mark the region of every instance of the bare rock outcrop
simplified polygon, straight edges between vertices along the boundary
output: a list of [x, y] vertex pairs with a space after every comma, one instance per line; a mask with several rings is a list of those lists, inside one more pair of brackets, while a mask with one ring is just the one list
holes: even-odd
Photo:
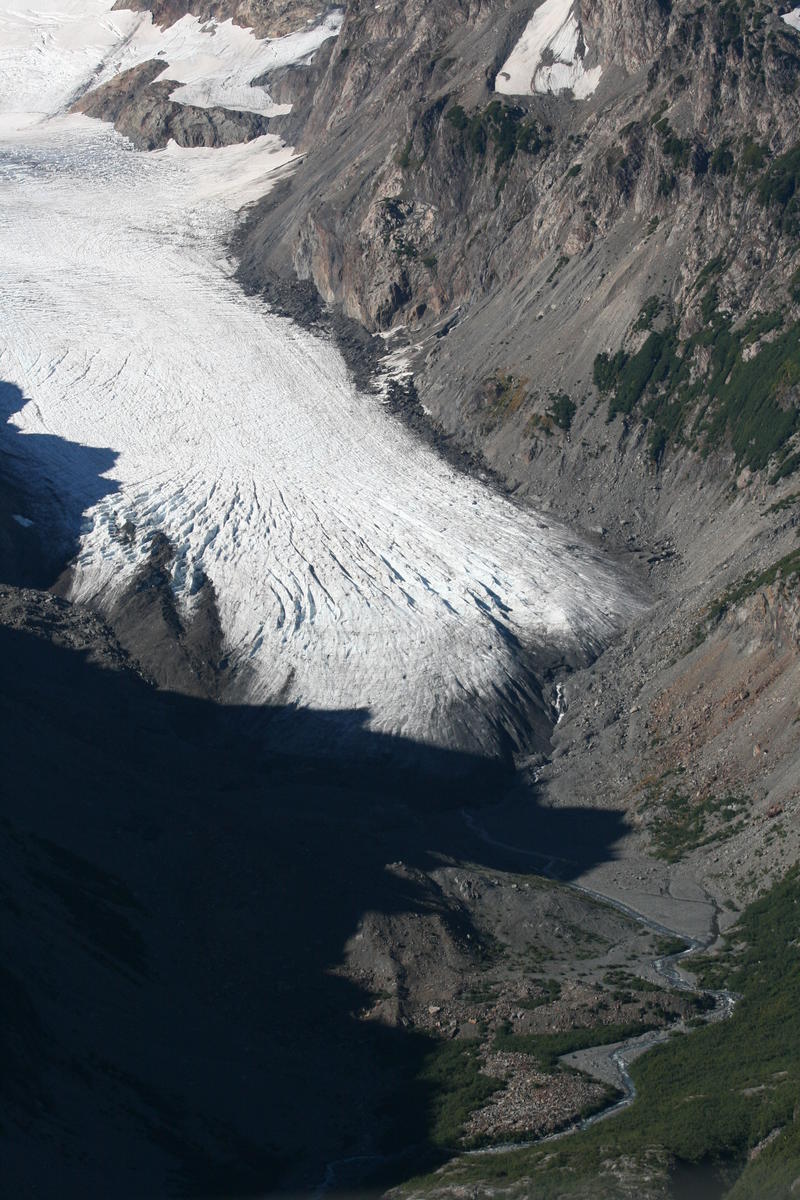
[[319, 14], [321, 6], [301, 0], [117, 0], [115, 8], [152, 12], [155, 23], [164, 28], [173, 24], [189, 13], [203, 20], [223, 20], [232, 19], [234, 23], [253, 30], [260, 37], [279, 37], [292, 32]]
[[181, 147], [217, 147], [251, 140], [267, 131], [268, 123], [266, 118], [255, 113], [232, 110], [220, 107], [202, 107], [178, 103], [168, 98], [179, 84], [170, 80], [156, 81], [168, 65], [162, 60], [155, 58], [123, 72], [108, 82], [82, 96], [74, 105], [74, 110], [89, 116], [110, 122], [140, 150], [152, 150], [164, 147], [172, 139]]

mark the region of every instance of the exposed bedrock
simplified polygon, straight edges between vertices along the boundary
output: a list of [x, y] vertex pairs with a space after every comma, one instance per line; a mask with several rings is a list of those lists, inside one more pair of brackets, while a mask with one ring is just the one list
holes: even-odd
[[259, 114], [233, 110], [221, 107], [203, 107], [175, 102], [168, 98], [178, 85], [169, 79], [154, 82], [165, 70], [165, 62], [158, 58], [131, 68], [83, 96], [74, 104], [74, 110], [111, 123], [140, 150], [152, 150], [164, 147], [172, 139], [181, 147], [218, 147], [248, 141], [267, 132], [269, 120]]
[[[729, 478], [729, 445], [724, 438], [711, 446], [711, 465], [687, 458], [685, 441], [671, 439], [658, 464], [649, 457], [637, 413], [620, 413], [609, 425], [593, 383], [593, 362], [599, 350], [617, 351], [651, 295], [662, 305], [660, 321], [691, 337], [701, 322], [702, 289], [694, 286], [703, 267], [722, 253], [726, 267], [718, 281], [719, 303], [739, 320], [777, 307], [797, 313], [788, 285], [797, 267], [795, 243], [758, 197], [761, 179], [794, 143], [799, 118], [796, 86], [800, 40], [775, 11], [733, 30], [720, 13], [700, 21], [688, 4], [583, 3], [578, 10], [587, 44], [603, 71], [596, 92], [584, 101], [558, 94], [497, 98], [493, 81], [536, 6], [528, 4], [407, 3], [348, 5], [340, 37], [320, 50], [304, 84], [301, 70], [284, 79], [281, 99], [295, 103], [290, 119], [304, 157], [285, 193], [274, 193], [253, 213], [240, 244], [242, 280], [254, 290], [278, 277], [310, 280], [326, 302], [375, 331], [400, 331], [423, 404], [446, 432], [486, 460], [507, 482], [588, 526], [603, 525], [624, 542], [635, 528], [650, 541], [663, 535], [667, 513], [681, 506], [689, 523], [717, 506], [716, 481]], [[551, 416], [553, 396], [565, 396], [576, 409], [568, 422]], [[647, 337], [644, 328], [630, 344], [636, 351]]]
[[236, 24], [253, 29], [257, 36], [267, 38], [279, 37], [293, 32], [318, 15], [322, 6], [302, 0], [153, 0], [117, 0], [115, 8], [152, 12], [155, 23], [164, 28], [173, 24], [188, 13], [201, 19], [232, 20]]

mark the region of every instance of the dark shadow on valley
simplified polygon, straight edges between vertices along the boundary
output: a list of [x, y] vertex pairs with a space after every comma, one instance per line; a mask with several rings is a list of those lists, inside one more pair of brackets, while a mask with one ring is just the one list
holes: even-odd
[[[384, 1155], [396, 1181], [437, 1160], [428, 1143], [433, 1085], [420, 1078], [431, 1040], [407, 1029], [360, 1019], [375, 996], [335, 971], [366, 913], [415, 916], [437, 911], [464, 952], [480, 952], [481, 933], [417, 872], [386, 870], [391, 863], [427, 870], [444, 858], [494, 869], [521, 870], [519, 855], [482, 841], [464, 822], [461, 809], [482, 810], [505, 794], [510, 774], [490, 761], [371, 732], [364, 713], [329, 714], [288, 707], [225, 706], [153, 688], [130, 667], [95, 617], [45, 592], [24, 593], [0, 586], [0, 751], [2, 758], [0, 910], [0, 1156], [5, 1194], [49, 1200], [149, 1200], [172, 1197], [310, 1196], [333, 1160]], [[624, 828], [620, 813], [538, 809], [532, 798], [525, 835], [534, 847], [567, 847], [585, 866], [609, 857]], [[113, 462], [112, 451], [63, 450], [78, 472], [90, 454], [98, 475]], [[320, 758], [338, 719], [347, 725], [347, 756]], [[85, 472], [85, 501], [91, 503], [114, 486]], [[13, 576], [0, 544], [0, 581]], [[347, 1168], [334, 1175], [346, 1187]]]
[[102, 477], [115, 466], [118, 455], [112, 449], [80, 445], [54, 435], [22, 433], [10, 419], [25, 406], [27, 399], [17, 385], [0, 380], [0, 518], [4, 526], [0, 534], [0, 578], [7, 580], [9, 576], [30, 586], [47, 587], [54, 583], [64, 563], [76, 554], [85, 511], [119, 488], [117, 482]]

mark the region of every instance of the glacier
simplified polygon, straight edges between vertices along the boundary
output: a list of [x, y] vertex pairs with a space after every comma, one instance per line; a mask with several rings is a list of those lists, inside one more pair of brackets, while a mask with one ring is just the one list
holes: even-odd
[[[241, 292], [226, 248], [239, 213], [293, 167], [293, 150], [271, 135], [222, 149], [136, 151], [109, 126], [68, 111], [72, 97], [106, 77], [110, 64], [130, 65], [125, 50], [143, 15], [110, 10], [107, 0], [70, 0], [70, 6], [21, 12], [3, 0], [0, 12], [0, 250], [3, 259], [0, 379], [20, 387], [26, 402], [13, 417], [16, 450], [43, 497], [80, 498], [83, 482], [67, 471], [57, 447], [65, 442], [113, 450], [108, 493], [84, 512], [70, 595], [108, 612], [148, 557], [152, 534], [165, 533], [175, 550], [171, 581], [178, 604], [189, 613], [203, 578], [213, 583], [230, 662], [250, 700], [367, 713], [370, 728], [432, 744], [496, 754], [498, 735], [493, 710], [526, 694], [530, 656], [588, 655], [636, 614], [643, 602], [616, 566], [568, 530], [454, 470], [386, 411], [380, 397], [357, 391], [336, 348]], [[43, 503], [27, 515], [41, 530], [59, 508]]]

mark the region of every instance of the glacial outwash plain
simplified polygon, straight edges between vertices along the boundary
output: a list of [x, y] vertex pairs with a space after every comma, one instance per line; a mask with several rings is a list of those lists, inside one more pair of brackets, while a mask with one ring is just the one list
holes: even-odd
[[328, 7], [300, 0], [0, 0], [0, 1046], [0, 1181], [4, 1195], [50, 1200], [288, 1200], [788, 1200], [800, 1190], [800, 8], [768, 0], [352, 0]]

